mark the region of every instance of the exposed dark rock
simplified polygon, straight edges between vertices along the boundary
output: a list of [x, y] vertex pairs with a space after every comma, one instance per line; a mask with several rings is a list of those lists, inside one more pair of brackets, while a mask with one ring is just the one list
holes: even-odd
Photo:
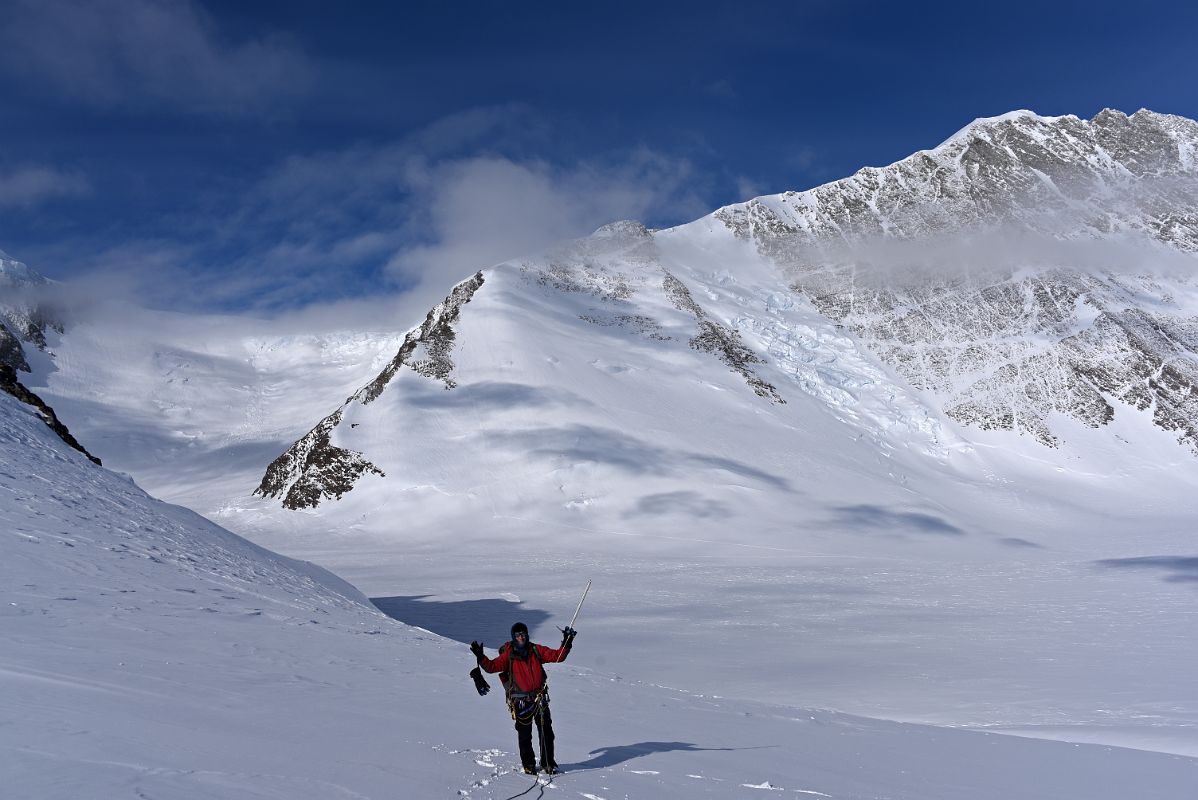
[[604, 301], [611, 302], [627, 300], [635, 294], [635, 288], [626, 275], [595, 264], [586, 264], [581, 267], [554, 261], [545, 270], [526, 266], [522, 268], [522, 272], [531, 276], [537, 284], [565, 292], [588, 294]]
[[663, 334], [659, 323], [652, 318], [644, 315], [622, 314], [603, 316], [592, 314], [578, 315], [584, 321], [603, 327], [614, 327], [635, 332], [647, 338], [660, 341], [670, 341], [673, 337]]
[[706, 319], [706, 313], [694, 300], [688, 288], [681, 281], [668, 271], [663, 270], [663, 289], [673, 305], [678, 309], [689, 313], [698, 320]]
[[786, 402], [774, 386], [765, 381], [755, 374], [749, 365], [767, 363], [741, 341], [739, 332], [725, 327], [709, 319], [706, 313], [693, 298], [688, 288], [678, 278], [664, 270], [663, 289], [675, 307], [694, 315], [700, 332], [688, 342], [693, 349], [714, 355], [734, 372], [742, 376], [757, 395], [776, 403], [782, 404]]
[[20, 341], [4, 324], [0, 321], [0, 364], [7, 365], [17, 371], [29, 372], [30, 368]]
[[[443, 302], [430, 311], [421, 326], [408, 334], [396, 355], [372, 382], [362, 389], [352, 398], [367, 404], [378, 398], [400, 368], [406, 364], [419, 374], [445, 382], [445, 389], [453, 389], [457, 384], [452, 380], [453, 362], [449, 357], [456, 334], [452, 326], [458, 320], [461, 306], [470, 301], [474, 294], [485, 282], [481, 270], [469, 279], [457, 285]], [[411, 361], [411, 355], [422, 345], [426, 350], [426, 357], [416, 361]]]
[[330, 438], [332, 432], [340, 422], [344, 410], [340, 409], [327, 417], [269, 465], [262, 481], [254, 494], [266, 497], [283, 497], [282, 506], [292, 510], [317, 506], [325, 498], [339, 499], [353, 487], [362, 474], [368, 472], [381, 476], [385, 474], [363, 457], [361, 453], [332, 445]]
[[0, 362], [0, 389], [24, 403], [33, 407], [46, 424], [52, 430], [68, 445], [81, 453], [98, 466], [102, 464], [100, 459], [90, 454], [75, 438], [61, 421], [57, 417], [53, 409], [37, 395], [29, 390], [18, 380], [15, 369], [9, 364]]
[[[455, 388], [451, 355], [456, 335], [452, 325], [459, 319], [460, 310], [483, 284], [485, 276], [479, 271], [469, 279], [457, 285], [446, 299], [431, 310], [419, 327], [408, 333], [398, 351], [376, 378], [353, 395], [336, 411], [329, 415], [270, 464], [254, 494], [266, 497], [281, 497], [284, 508], [295, 509], [315, 507], [325, 499], [339, 499], [353, 488], [362, 475], [368, 473], [383, 476], [383, 472], [358, 452], [333, 445], [331, 439], [333, 432], [341, 422], [346, 408], [356, 402], [365, 405], [376, 400], [403, 366], [407, 365], [417, 374], [443, 382], [447, 390]], [[412, 356], [423, 348], [424, 357], [414, 361]]]

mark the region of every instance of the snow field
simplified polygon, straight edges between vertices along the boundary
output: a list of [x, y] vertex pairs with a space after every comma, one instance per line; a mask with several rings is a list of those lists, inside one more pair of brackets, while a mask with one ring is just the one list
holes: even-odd
[[[8, 700], [7, 724], [0, 728], [0, 775], [8, 797], [47, 800], [82, 797], [261, 798], [507, 797], [527, 787], [525, 776], [510, 773], [514, 735], [499, 697], [477, 698], [469, 684], [466, 647], [380, 616], [351, 588], [325, 571], [273, 555], [180, 508], [163, 504], [62, 446], [22, 405], [0, 396], [0, 455], [3, 593], [0, 608], [0, 683]], [[629, 680], [572, 661], [550, 668], [561, 764], [569, 771], [543, 786], [549, 796], [755, 797], [762, 791], [845, 798], [1014, 797], [1122, 797], [1137, 789], [1159, 798], [1184, 797], [1198, 767], [1195, 759], [1102, 747], [1070, 745], [868, 720], [832, 713], [706, 697]], [[594, 651], [583, 634], [575, 652]]]

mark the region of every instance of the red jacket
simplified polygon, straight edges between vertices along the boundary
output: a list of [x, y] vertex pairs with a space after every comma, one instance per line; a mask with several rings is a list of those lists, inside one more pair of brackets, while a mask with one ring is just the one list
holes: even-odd
[[510, 663], [510, 673], [514, 681], [516, 690], [522, 692], [535, 692], [544, 686], [546, 677], [541, 663], [558, 663], [565, 660], [569, 652], [569, 647], [552, 649], [540, 644], [530, 643], [529, 647], [536, 650], [535, 655], [530, 652], [527, 658], [523, 659], [512, 656], [511, 641], [501, 646], [498, 656], [493, 660], [484, 656], [478, 663], [488, 673], [507, 672]]

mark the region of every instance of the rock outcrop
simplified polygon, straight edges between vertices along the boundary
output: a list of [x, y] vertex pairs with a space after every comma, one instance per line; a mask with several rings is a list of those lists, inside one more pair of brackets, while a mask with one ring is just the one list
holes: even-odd
[[88, 452], [69, 431], [66, 425], [61, 422], [52, 408], [20, 382], [13, 367], [5, 363], [0, 363], [0, 389], [24, 403], [34, 408], [39, 417], [68, 445], [81, 453], [97, 465], [102, 465], [101, 460]]
[[405, 365], [421, 376], [443, 383], [446, 390], [454, 389], [452, 350], [456, 335], [454, 328], [463, 305], [468, 303], [484, 282], [483, 274], [479, 272], [455, 287], [447, 298], [431, 310], [422, 324], [407, 334], [397, 353], [372, 381], [350, 396], [341, 407], [325, 418], [270, 464], [254, 494], [266, 497], [280, 497], [285, 508], [294, 509], [315, 507], [327, 499], [340, 499], [365, 473], [383, 476], [383, 472], [358, 452], [333, 445], [332, 439], [348, 407], [355, 403], [365, 405], [377, 399]]

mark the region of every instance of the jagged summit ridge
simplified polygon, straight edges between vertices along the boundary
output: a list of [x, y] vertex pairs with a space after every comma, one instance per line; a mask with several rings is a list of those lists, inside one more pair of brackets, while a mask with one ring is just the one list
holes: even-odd
[[[1104, 235], [1120, 231], [1139, 233], [1188, 252], [1198, 252], [1198, 204], [1192, 190], [1198, 159], [1198, 123], [1184, 118], [1141, 111], [1129, 117], [1107, 109], [1088, 121], [1069, 116], [1051, 118], [1019, 113], [974, 122], [936, 148], [919, 152], [883, 168], [865, 167], [850, 177], [805, 191], [766, 196], [717, 210], [714, 214], [738, 236], [777, 243], [770, 254], [784, 262], [795, 260], [796, 246], [825, 247], [877, 236], [912, 239], [966, 227], [1014, 224], [1055, 236]], [[1154, 183], [1135, 180], [1155, 177]]]
[[764, 197], [718, 210], [713, 217], [780, 267], [794, 290], [853, 333], [916, 388], [935, 393], [948, 416], [969, 425], [1027, 433], [1048, 446], [1059, 441], [1048, 419], [1060, 413], [1095, 428], [1109, 423], [1120, 405], [1151, 413], [1154, 423], [1198, 453], [1198, 379], [1193, 310], [1182, 301], [1193, 288], [1198, 234], [1198, 122], [1142, 110], [1130, 116], [1108, 109], [1086, 121], [1073, 116], [1041, 117], [1025, 110], [973, 122], [939, 146], [882, 168], [866, 168], [845, 179], [804, 192]]

